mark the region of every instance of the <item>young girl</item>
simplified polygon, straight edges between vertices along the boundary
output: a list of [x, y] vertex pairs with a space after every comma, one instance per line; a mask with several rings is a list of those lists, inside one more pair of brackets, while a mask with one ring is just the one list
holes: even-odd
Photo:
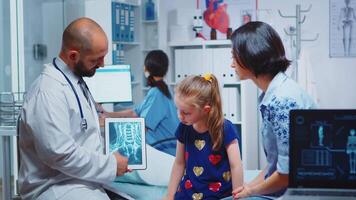
[[195, 200], [202, 199], [218, 199], [232, 195], [232, 189], [240, 187], [243, 182], [242, 166], [241, 161], [237, 135], [231, 122], [223, 118], [221, 101], [218, 82], [215, 76], [211, 75], [205, 75], [204, 77], [194, 76], [186, 77], [177, 87], [175, 93], [175, 100], [178, 111], [178, 116], [181, 122], [176, 132], [177, 142], [176, 158], [173, 166], [168, 189], [168, 193], [165, 199], [191, 199]]
[[307, 109], [316, 107], [315, 103], [310, 97], [297, 83], [286, 76], [284, 72], [291, 62], [285, 58], [285, 51], [282, 42], [276, 31], [272, 27], [265, 23], [261, 22], [249, 22], [233, 32], [232, 39], [232, 47], [233, 61], [232, 65], [241, 80], [251, 79], [263, 92], [259, 98], [259, 105], [258, 109], [261, 113], [262, 119], [261, 133], [264, 151], [267, 159], [267, 166], [253, 181], [239, 188], [234, 191], [234, 198], [242, 198], [255, 195], [254, 199], [263, 198], [259, 195], [280, 196], [284, 191], [288, 184], [289, 162], [289, 111], [292, 109]]

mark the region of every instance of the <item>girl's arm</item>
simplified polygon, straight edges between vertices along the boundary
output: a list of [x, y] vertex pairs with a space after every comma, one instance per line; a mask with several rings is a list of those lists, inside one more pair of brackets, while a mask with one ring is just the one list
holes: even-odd
[[239, 144], [235, 138], [226, 148], [230, 166], [231, 168], [231, 172], [232, 184], [233, 190], [243, 185], [243, 175], [242, 164], [240, 154]]
[[183, 175], [185, 167], [185, 160], [184, 156], [185, 152], [185, 148], [184, 144], [183, 144], [177, 140], [176, 158], [175, 159], [172, 169], [169, 183], [166, 197], [165, 198], [165, 199], [170, 200], [174, 199], [174, 196], [175, 194], [180, 181]]

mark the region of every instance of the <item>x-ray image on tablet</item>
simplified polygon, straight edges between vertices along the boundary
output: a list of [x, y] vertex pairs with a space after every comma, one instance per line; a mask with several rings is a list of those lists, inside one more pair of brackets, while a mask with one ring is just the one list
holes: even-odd
[[144, 118], [105, 118], [105, 153], [112, 153], [118, 151], [122, 155], [128, 157], [128, 164], [130, 169], [146, 169], [146, 160], [145, 131]]

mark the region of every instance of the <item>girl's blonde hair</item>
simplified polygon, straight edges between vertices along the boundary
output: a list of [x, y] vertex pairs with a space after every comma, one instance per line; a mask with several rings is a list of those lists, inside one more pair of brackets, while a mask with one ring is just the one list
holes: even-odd
[[184, 99], [185, 102], [197, 108], [202, 109], [208, 104], [211, 108], [208, 114], [207, 124], [210, 135], [213, 145], [213, 150], [219, 150], [222, 144], [223, 138], [223, 127], [224, 119], [222, 111], [222, 103], [220, 95], [219, 86], [218, 82], [215, 76], [211, 74], [208, 74], [203, 77], [197, 76], [190, 76], [181, 81], [177, 86], [175, 90], [177, 97]]

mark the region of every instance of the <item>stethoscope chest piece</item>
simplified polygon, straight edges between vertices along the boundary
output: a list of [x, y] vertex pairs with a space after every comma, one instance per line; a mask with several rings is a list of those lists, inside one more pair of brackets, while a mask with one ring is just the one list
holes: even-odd
[[82, 130], [86, 130], [87, 128], [87, 122], [85, 118], [82, 118], [81, 123], [81, 128]]

